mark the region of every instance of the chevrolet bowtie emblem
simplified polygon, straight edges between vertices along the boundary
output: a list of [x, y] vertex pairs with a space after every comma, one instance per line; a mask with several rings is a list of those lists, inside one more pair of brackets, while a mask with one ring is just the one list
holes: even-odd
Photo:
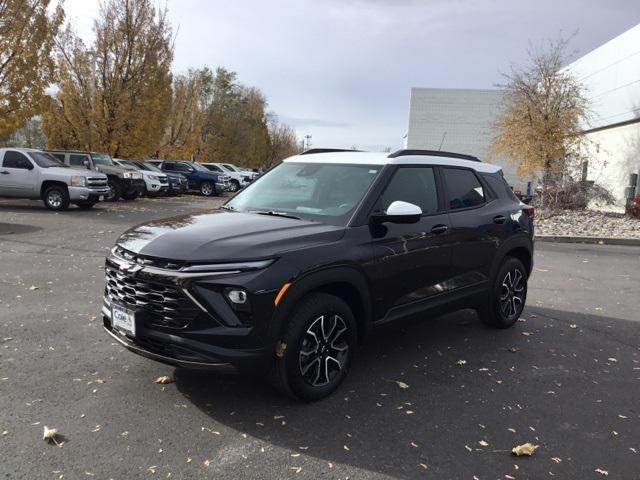
[[139, 271], [143, 268], [141, 265], [135, 264], [128, 264], [124, 265], [120, 264], [120, 270], [127, 273], [135, 273]]

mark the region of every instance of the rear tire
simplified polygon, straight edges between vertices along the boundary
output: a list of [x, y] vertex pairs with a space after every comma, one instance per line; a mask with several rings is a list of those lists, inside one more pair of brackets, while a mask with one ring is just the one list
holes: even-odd
[[295, 398], [308, 402], [319, 400], [334, 392], [346, 376], [356, 347], [356, 323], [352, 312], [348, 305], [338, 297], [322, 293], [313, 293], [302, 299], [295, 310], [280, 339], [285, 346], [283, 354], [276, 357], [272, 373], [272, 382], [278, 390]]
[[216, 193], [215, 185], [213, 183], [206, 181], [205, 181], [201, 183], [200, 188], [200, 193], [204, 196], [211, 197], [209, 196], [214, 196]]
[[47, 209], [54, 211], [61, 211], [68, 208], [70, 201], [67, 187], [60, 185], [53, 185], [46, 189], [43, 195], [43, 202]]
[[496, 328], [509, 328], [518, 320], [525, 306], [527, 293], [527, 275], [525, 267], [519, 259], [512, 257], [506, 257], [497, 273], [494, 283], [486, 301], [477, 311], [479, 318], [487, 325]]

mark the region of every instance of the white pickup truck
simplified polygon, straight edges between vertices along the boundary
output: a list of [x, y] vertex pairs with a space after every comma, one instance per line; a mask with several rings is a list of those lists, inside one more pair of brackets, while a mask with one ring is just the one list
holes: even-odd
[[98, 172], [71, 168], [61, 163], [48, 153], [39, 150], [19, 148], [0, 148], [0, 197], [7, 197], [33, 199], [41, 199], [49, 210], [65, 210], [71, 202], [83, 209], [89, 209], [104, 198], [109, 192], [106, 175]]

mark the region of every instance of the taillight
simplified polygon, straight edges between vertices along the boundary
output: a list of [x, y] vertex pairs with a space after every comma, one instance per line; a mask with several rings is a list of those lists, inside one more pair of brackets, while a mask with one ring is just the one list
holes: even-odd
[[527, 205], [523, 205], [522, 208], [523, 212], [533, 221], [535, 217], [535, 209], [533, 206]]

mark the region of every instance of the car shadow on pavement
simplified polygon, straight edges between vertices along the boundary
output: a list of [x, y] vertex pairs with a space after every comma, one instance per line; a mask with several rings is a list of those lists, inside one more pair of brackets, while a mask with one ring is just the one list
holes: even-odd
[[[340, 463], [399, 478], [415, 478], [430, 474], [436, 478], [504, 478], [505, 474], [517, 478], [545, 478], [552, 474], [562, 478], [592, 477], [596, 468], [616, 472], [616, 478], [631, 478], [640, 462], [640, 452], [634, 453], [640, 433], [640, 409], [632, 399], [640, 398], [638, 335], [640, 323], [533, 307], [525, 310], [521, 320], [512, 329], [496, 330], [483, 326], [473, 311], [465, 311], [418, 323], [413, 322], [375, 333], [360, 350], [347, 379], [333, 396], [312, 404], [299, 403], [279, 395], [265, 382], [241, 376], [222, 376], [176, 369], [176, 384], [181, 393], [214, 421], [272, 445], [326, 461], [326, 476], [339, 476]], [[527, 441], [541, 446], [532, 457], [514, 457], [510, 449]]]

